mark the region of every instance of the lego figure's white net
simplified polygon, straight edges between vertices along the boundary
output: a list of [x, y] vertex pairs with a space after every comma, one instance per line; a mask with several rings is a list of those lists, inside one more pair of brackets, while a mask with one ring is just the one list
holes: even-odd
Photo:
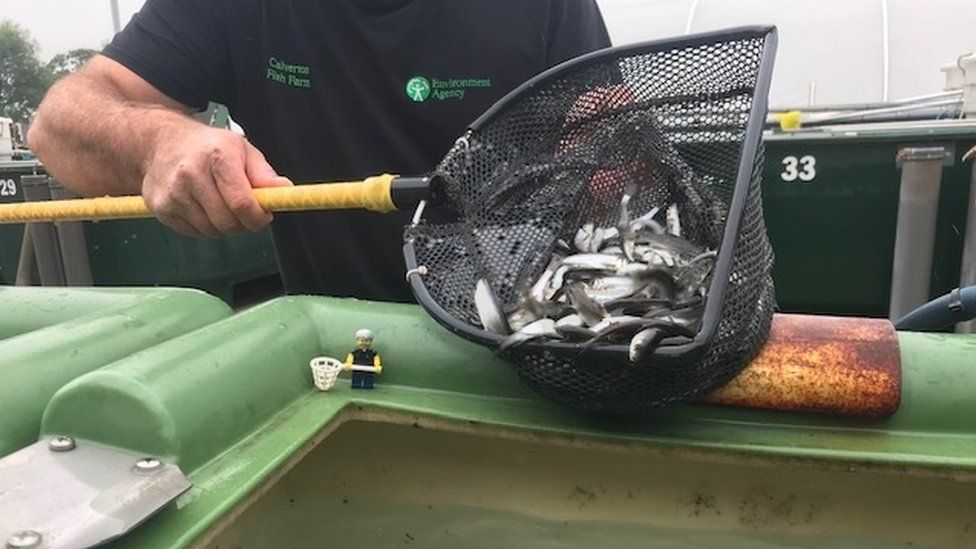
[[343, 366], [339, 360], [329, 357], [316, 357], [310, 361], [310, 367], [312, 371], [314, 384], [320, 391], [327, 391], [333, 387], [338, 376]]

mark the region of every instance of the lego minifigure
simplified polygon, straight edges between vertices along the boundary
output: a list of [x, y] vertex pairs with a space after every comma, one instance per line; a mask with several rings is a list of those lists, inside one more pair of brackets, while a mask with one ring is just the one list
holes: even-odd
[[346, 370], [352, 370], [352, 389], [373, 389], [374, 376], [382, 372], [381, 357], [372, 349], [372, 345], [374, 337], [372, 331], [364, 328], [356, 332], [356, 348], [348, 354], [344, 366]]

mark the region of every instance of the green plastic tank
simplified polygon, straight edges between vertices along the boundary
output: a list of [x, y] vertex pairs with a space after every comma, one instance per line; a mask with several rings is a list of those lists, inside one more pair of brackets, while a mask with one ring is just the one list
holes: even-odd
[[[274, 286], [278, 271], [269, 229], [251, 234], [215, 240], [182, 236], [152, 219], [137, 219], [83, 224], [92, 279], [96, 286], [172, 286], [202, 289], [231, 303], [247, 291], [247, 285], [267, 282]], [[24, 230], [23, 225], [0, 225], [0, 284], [15, 284]], [[0, 163], [0, 203], [23, 202], [23, 188], [21, 178], [25, 175], [44, 174], [43, 166], [34, 161]]]
[[775, 253], [774, 276], [778, 303], [784, 311], [859, 315], [887, 317], [891, 288], [892, 269], [901, 174], [895, 156], [904, 147], [943, 147], [949, 154], [943, 168], [932, 268], [930, 298], [945, 294], [959, 283], [972, 165], [961, 158], [976, 142], [976, 122], [953, 123], [929, 122], [844, 126], [767, 134], [764, 139], [766, 151], [762, 192], [768, 235]]
[[76, 378], [122, 358], [230, 315], [230, 308], [218, 299], [198, 291], [178, 289], [91, 289], [0, 287], [0, 306], [4, 312], [0, 319], [0, 380], [0, 457], [36, 441], [42, 414], [51, 396], [65, 384]]
[[[900, 409], [887, 420], [868, 420], [701, 405], [679, 406], [633, 418], [583, 416], [540, 399], [523, 387], [511, 369], [489, 351], [454, 337], [415, 306], [307, 297], [277, 299], [134, 354], [65, 383], [50, 400], [43, 415], [41, 438], [70, 434], [81, 444], [103, 444], [178, 464], [195, 486], [155, 516], [113, 543], [117, 547], [460, 547], [879, 547], [908, 546], [969, 547], [976, 543], [976, 398], [970, 388], [976, 383], [976, 337], [961, 335], [900, 333], [903, 378]], [[314, 389], [308, 361], [322, 355], [343, 358], [353, 344], [353, 333], [362, 326], [372, 328], [385, 368], [374, 391], [353, 391], [344, 373], [328, 393]]]
[[[21, 184], [21, 178], [25, 175], [37, 175], [45, 173], [42, 166], [36, 161], [0, 161], [0, 204], [23, 202], [23, 188]], [[0, 225], [0, 283], [12, 285], [15, 281], [24, 229], [23, 225]]]

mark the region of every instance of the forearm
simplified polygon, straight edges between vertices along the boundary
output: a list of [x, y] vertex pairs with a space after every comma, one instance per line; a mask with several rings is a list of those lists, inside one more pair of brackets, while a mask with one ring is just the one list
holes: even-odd
[[184, 114], [160, 105], [127, 101], [122, 92], [111, 83], [92, 78], [81, 72], [57, 82], [42, 102], [28, 136], [30, 146], [49, 172], [70, 188], [82, 195], [125, 194], [138, 194], [148, 166], [160, 137], [166, 133], [184, 131], [186, 126], [200, 124]]
[[166, 95], [126, 67], [107, 57], [97, 55], [81, 70], [57, 83], [47, 95], [29, 132], [28, 141], [49, 172], [81, 195], [141, 194], [148, 208], [160, 221], [186, 235], [215, 237], [259, 230], [271, 221], [272, 216], [259, 205], [253, 194], [252, 188], [291, 185], [289, 180], [278, 175], [261, 153], [241, 136], [229, 131], [206, 126], [186, 116], [191, 109]]

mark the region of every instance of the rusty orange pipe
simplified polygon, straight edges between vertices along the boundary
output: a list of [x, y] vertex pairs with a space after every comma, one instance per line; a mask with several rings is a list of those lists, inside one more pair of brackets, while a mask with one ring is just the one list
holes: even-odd
[[729, 383], [708, 395], [704, 401], [709, 403], [778, 410], [823, 412], [829, 414], [875, 418], [888, 417], [896, 411], [900, 402], [901, 374], [900, 353], [896, 331], [889, 320], [859, 318], [779, 314], [774, 316], [769, 339], [753, 362]]

